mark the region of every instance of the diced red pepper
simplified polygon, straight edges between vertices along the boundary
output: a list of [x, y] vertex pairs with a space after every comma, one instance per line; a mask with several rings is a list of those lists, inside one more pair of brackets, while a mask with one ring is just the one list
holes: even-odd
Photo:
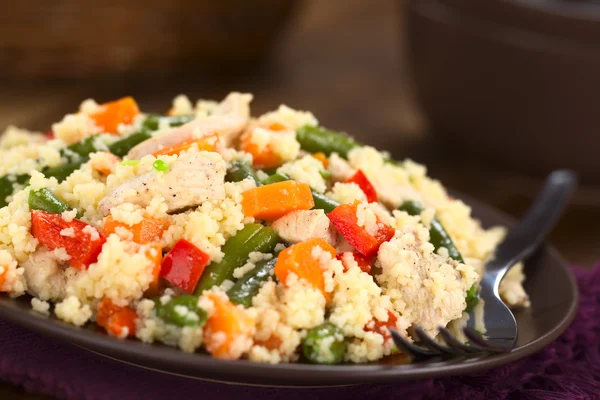
[[388, 339], [391, 337], [390, 329], [396, 327], [397, 320], [397, 316], [392, 312], [388, 309], [388, 320], [384, 322], [374, 319], [370, 322], [369, 322], [365, 328], [365, 331], [369, 331], [378, 333], [382, 335], [386, 341]]
[[[351, 254], [361, 270], [366, 273], [370, 274], [373, 257], [367, 257], [359, 253], [347, 253]], [[345, 262], [345, 252], [343, 253], [337, 254], [336, 258], [341, 261], [344, 267], [344, 271], [347, 271], [348, 267]]]
[[134, 337], [136, 332], [136, 327], [135, 322], [138, 317], [136, 312], [133, 308], [126, 306], [120, 306], [116, 305], [108, 298], [104, 298], [98, 306], [96, 321], [98, 325], [105, 328], [107, 332], [115, 336], [119, 337], [123, 336], [123, 329], [127, 328], [127, 337]]
[[48, 130], [48, 131], [44, 133], [44, 135], [47, 140], [51, 140], [55, 138], [55, 134], [54, 134], [53, 130]]
[[[74, 219], [69, 222], [64, 219], [61, 214], [56, 214], [38, 210], [31, 210], [31, 233], [39, 242], [50, 250], [54, 250], [60, 248], [64, 248], [70, 257], [69, 263], [73, 267], [80, 270], [84, 270], [91, 264], [97, 261], [98, 256], [106, 240], [106, 236], [89, 225], [79, 220]], [[73, 232], [65, 236], [61, 235], [62, 230], [72, 228]]]
[[358, 225], [357, 208], [357, 204], [342, 204], [337, 207], [327, 215], [330, 220], [336, 228], [339, 233], [360, 253], [365, 256], [370, 257], [375, 256], [381, 244], [391, 239], [395, 235], [395, 230], [391, 227], [383, 223], [378, 220], [377, 225], [377, 229], [373, 235], [367, 232], [366, 227]]
[[347, 179], [345, 183], [356, 183], [365, 194], [368, 202], [377, 202], [377, 194], [376, 190], [372, 184], [365, 175], [362, 170], [359, 169], [353, 176]]
[[170, 283], [188, 293], [193, 293], [196, 286], [210, 259], [208, 255], [188, 241], [181, 238], [164, 258], [161, 268], [160, 275]]

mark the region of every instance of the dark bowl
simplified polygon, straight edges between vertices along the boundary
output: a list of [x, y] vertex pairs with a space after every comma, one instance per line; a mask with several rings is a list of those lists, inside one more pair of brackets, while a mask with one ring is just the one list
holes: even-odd
[[600, 145], [600, 5], [581, 1], [467, 0], [409, 0], [404, 2], [410, 65], [415, 81], [417, 98], [431, 125], [431, 131], [457, 149], [531, 174], [544, 174], [553, 169], [566, 167], [578, 171], [586, 182], [600, 182], [600, 158], [595, 154]]

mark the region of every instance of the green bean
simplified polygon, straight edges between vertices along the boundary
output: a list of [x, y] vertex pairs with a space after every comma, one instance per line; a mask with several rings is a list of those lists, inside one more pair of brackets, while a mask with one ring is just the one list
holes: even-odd
[[124, 157], [133, 147], [142, 142], [146, 140], [151, 138], [150, 134], [144, 131], [140, 132], [134, 133], [124, 138], [113, 143], [108, 146], [109, 151], [119, 157]]
[[250, 179], [258, 184], [258, 180], [252, 167], [252, 166], [247, 163], [242, 161], [237, 160], [231, 162], [231, 166], [228, 168], [225, 179], [228, 182], [239, 182], [245, 179]]
[[63, 181], [76, 170], [80, 168], [82, 164], [88, 161], [87, 157], [77, 161], [73, 161], [69, 163], [52, 167], [43, 168], [42, 172], [47, 178], [54, 177], [58, 180], [59, 183]]
[[311, 363], [322, 364], [336, 364], [341, 361], [346, 350], [346, 343], [342, 331], [336, 326], [330, 323], [325, 323], [308, 330], [307, 334], [302, 343], [302, 350], [304, 355]]
[[213, 262], [207, 266], [200, 279], [196, 288], [196, 294], [200, 294], [204, 291], [222, 283], [228, 279], [232, 279], [234, 270], [246, 263], [250, 253], [254, 252], [271, 253], [280, 239], [274, 229], [257, 224], [247, 224], [224, 244], [222, 248], [224, 255], [220, 262]]
[[282, 173], [274, 173], [268, 177], [264, 180], [262, 182], [263, 185], [266, 185], [285, 181], [290, 180], [290, 177]]
[[236, 282], [227, 293], [230, 300], [235, 304], [241, 304], [245, 307], [250, 307], [252, 304], [252, 299], [258, 292], [264, 283], [273, 275], [273, 271], [278, 258], [274, 258], [272, 259], [258, 262], [252, 270], [248, 272], [236, 281]]
[[478, 304], [479, 300], [479, 295], [476, 287], [474, 283], [469, 289], [466, 294], [466, 307], [465, 311], [469, 313], [473, 311], [474, 307]]
[[69, 145], [66, 149], [67, 151], [61, 152], [68, 157], [70, 156], [69, 152], [77, 154], [83, 157], [87, 157], [91, 153], [102, 150], [96, 146], [99, 135], [93, 135], [87, 137], [76, 143]]
[[347, 158], [349, 150], [361, 145], [353, 139], [343, 134], [320, 127], [306, 125], [297, 130], [296, 137], [301, 146], [302, 149], [311, 153], [322, 152], [328, 156], [334, 152], [338, 153], [342, 158]]
[[[340, 204], [325, 195], [317, 192], [313, 190], [311, 190], [313, 198], [315, 205], [312, 209], [323, 209], [327, 213], [332, 211]], [[264, 185], [290, 180], [290, 177], [282, 173], [275, 173], [267, 178], [262, 182]]]
[[169, 116], [165, 116], [157, 114], [149, 114], [146, 118], [142, 123], [142, 130], [147, 132], [150, 131], [154, 131], [158, 130], [161, 125], [161, 121], [171, 127], [177, 127], [189, 122], [196, 118], [194, 115]]
[[9, 203], [5, 202], [7, 197], [13, 194], [14, 190], [14, 184], [23, 185], [28, 183], [30, 177], [29, 174], [19, 174], [17, 175], [7, 175], [0, 177], [0, 207], [4, 207]]
[[323, 209], [326, 214], [334, 210], [339, 204], [335, 200], [331, 199], [325, 195], [312, 191], [313, 199], [315, 204], [313, 209]]
[[185, 295], [172, 298], [165, 304], [162, 304], [160, 299], [156, 299], [155, 302], [156, 313], [159, 318], [168, 323], [183, 327], [186, 326], [203, 326], [207, 319], [207, 312], [197, 306], [198, 298], [192, 295]]
[[61, 199], [51, 190], [47, 188], [42, 188], [37, 190], [31, 190], [28, 198], [29, 208], [32, 210], [40, 210], [52, 213], [59, 214], [74, 209], [72, 207]]
[[[450, 236], [438, 219], [434, 217], [431, 222], [430, 229], [430, 241], [434, 246], [437, 251], [441, 246], [447, 249], [449, 257], [461, 263], [464, 263], [464, 259], [455, 245]], [[405, 201], [398, 209], [404, 211], [413, 216], [420, 215], [424, 209], [422, 205], [414, 201]]]

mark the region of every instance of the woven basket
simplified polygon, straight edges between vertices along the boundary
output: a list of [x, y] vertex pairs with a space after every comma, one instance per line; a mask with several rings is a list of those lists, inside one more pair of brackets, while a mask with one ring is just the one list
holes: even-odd
[[141, 74], [176, 73], [186, 70], [204, 69], [214, 71], [222, 68], [233, 69], [262, 60], [291, 16], [296, 0], [160, 0], [101, 2], [92, 2], [76, 0], [20, 0], [0, 12], [0, 78], [70, 78], [129, 73]]

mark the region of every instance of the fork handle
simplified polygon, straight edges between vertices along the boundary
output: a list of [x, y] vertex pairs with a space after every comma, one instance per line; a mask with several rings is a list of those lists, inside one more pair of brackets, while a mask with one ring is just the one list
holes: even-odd
[[539, 247], [551, 231], [567, 204], [569, 199], [577, 184], [577, 177], [574, 172], [567, 170], [556, 170], [549, 175], [542, 190], [528, 210], [525, 216], [517, 226], [511, 229], [503, 241], [496, 250], [494, 258], [486, 266], [485, 273], [494, 277], [493, 282], [498, 283], [511, 266], [530, 255]]

